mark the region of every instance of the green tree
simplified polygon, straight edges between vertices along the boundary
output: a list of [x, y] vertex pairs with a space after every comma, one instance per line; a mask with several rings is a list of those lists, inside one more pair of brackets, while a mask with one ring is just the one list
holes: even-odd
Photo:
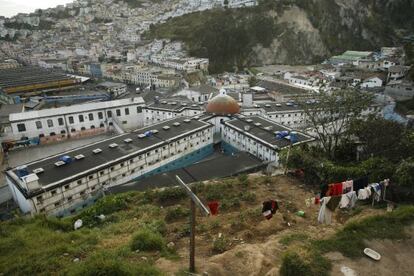
[[315, 104], [310, 104], [306, 102], [302, 102], [299, 104], [303, 107], [306, 117], [307, 124], [314, 130], [326, 154], [331, 160], [335, 159], [335, 153], [339, 147], [341, 142], [347, 139], [346, 132], [353, 121], [362, 116], [362, 112], [367, 109], [372, 102], [373, 98], [371, 94], [363, 93], [356, 90], [346, 89], [348, 90], [337, 90], [330, 93], [321, 93], [320, 96]]
[[366, 157], [373, 156], [383, 157], [394, 161], [398, 161], [414, 153], [412, 147], [414, 147], [414, 142], [411, 146], [410, 137], [410, 132], [405, 129], [404, 125], [378, 117], [370, 117], [366, 120], [358, 119], [352, 122], [349, 130], [349, 134], [358, 138], [358, 140], [363, 144], [363, 150], [362, 154]]
[[401, 162], [397, 168], [395, 175], [398, 184], [402, 186], [410, 188], [413, 193], [414, 191], [414, 158], [409, 158], [411, 159], [404, 160]]

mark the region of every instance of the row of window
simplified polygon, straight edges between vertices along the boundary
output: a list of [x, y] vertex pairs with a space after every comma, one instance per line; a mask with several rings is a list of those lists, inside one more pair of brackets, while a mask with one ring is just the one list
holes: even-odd
[[[123, 162], [118, 164], [120, 168], [124, 167], [129, 163], [131, 164], [138, 161], [143, 159], [143, 154], [132, 159]], [[184, 141], [176, 141], [177, 145], [185, 141], [197, 137], [202, 136], [202, 134], [206, 133], [210, 130], [205, 130], [200, 133], [197, 133], [183, 139]], [[72, 189], [71, 184], [67, 184], [63, 186], [62, 190], [65, 191]], [[154, 150], [146, 153], [146, 156], [149, 156], [155, 153], [155, 154], [159, 152], [159, 148]], [[87, 176], [88, 181], [94, 180], [97, 176], [95, 173], [91, 175]], [[80, 179], [76, 181], [77, 186], [85, 183], [85, 179]], [[57, 193], [57, 189], [50, 191], [50, 196], [54, 197]], [[148, 162], [148, 165], [151, 165], [160, 161], [160, 158], [152, 161]], [[98, 172], [98, 176], [105, 176], [105, 171], [103, 170]], [[109, 172], [115, 172], [115, 165], [109, 168]], [[36, 198], [39, 202], [43, 200], [43, 196], [41, 195]], [[119, 175], [111, 178], [112, 181], [116, 181]], [[145, 163], [139, 167], [140, 171], [144, 169]], [[129, 173], [132, 174], [136, 172], [136, 169], [132, 169]], [[170, 157], [164, 154], [163, 159]], [[126, 177], [126, 173], [122, 173], [122, 177]], [[100, 184], [106, 185], [106, 180]], [[174, 146], [174, 142], [169, 144], [170, 146]], [[194, 146], [193, 144], [189, 144], [190, 148]], [[168, 146], [164, 146], [163, 149], [166, 150]], [[182, 152], [181, 150], [178, 150], [177, 153], [178, 154]], [[201, 141], [205, 143], [206, 139], [203, 139]], [[208, 137], [207, 140], [211, 140], [211, 137]], [[195, 143], [199, 146], [199, 141]], [[80, 195], [84, 195], [84, 190]], [[95, 188], [92, 189], [91, 185], [91, 191], [95, 190]], [[183, 151], [187, 150], [186, 146]], [[175, 153], [171, 153], [172, 157]], [[72, 199], [68, 199], [68, 201]]]
[[[78, 115], [78, 120], [80, 123], [85, 122], [86, 117], [87, 119], [88, 117], [89, 121], [94, 121], [94, 114], [90, 112], [87, 116], [81, 115], [83, 114]], [[17, 124], [18, 133], [19, 132], [25, 132], [27, 129], [25, 123], [19, 123], [21, 124]], [[54, 127], [54, 123], [53, 119], [49, 119], [46, 121], [48, 128], [52, 128]], [[35, 125], [37, 129], [42, 129], [43, 127], [42, 121], [38, 120], [40, 121], [35, 121]], [[68, 116], [68, 123], [71, 124], [75, 124], [75, 120], [74, 116]], [[58, 126], [64, 126], [64, 119], [62, 118], [57, 118], [58, 124]], [[122, 116], [122, 112], [120, 108], [115, 110], [117, 117]], [[104, 119], [104, 117], [103, 112], [98, 112], [97, 114], [98, 116], [99, 121], [100, 120]], [[129, 108], [125, 108], [124, 111], [125, 116], [130, 115], [130, 111]], [[107, 116], [111, 119], [113, 115], [111, 110], [107, 110]], [[137, 113], [142, 113], [142, 107], [138, 105], [136, 109]]]

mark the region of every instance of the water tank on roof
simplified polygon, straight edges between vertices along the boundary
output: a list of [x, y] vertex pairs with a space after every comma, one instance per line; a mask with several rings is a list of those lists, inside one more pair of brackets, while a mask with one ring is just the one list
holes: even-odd
[[289, 135], [289, 132], [287, 131], [281, 131], [277, 133], [276, 136], [277, 139], [281, 139]]
[[58, 159], [61, 161], [65, 162], [65, 164], [70, 164], [72, 162], [72, 158], [70, 156], [66, 155], [62, 156]]
[[26, 165], [22, 165], [24, 166], [20, 166], [16, 168], [16, 172], [17, 176], [21, 178], [28, 175], [29, 173], [28, 169]]
[[290, 134], [290, 140], [292, 144], [298, 142], [298, 136], [297, 132], [292, 131]]

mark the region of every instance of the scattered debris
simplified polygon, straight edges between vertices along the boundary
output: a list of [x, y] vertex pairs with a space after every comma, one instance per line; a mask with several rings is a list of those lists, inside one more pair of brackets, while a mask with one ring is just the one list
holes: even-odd
[[357, 276], [357, 273], [352, 269], [348, 267], [344, 266], [342, 266], [340, 270], [343, 274], [345, 276]]
[[377, 252], [372, 249], [368, 248], [365, 248], [364, 250], [364, 254], [373, 259], [377, 261], [379, 261], [381, 259], [381, 255]]
[[103, 220], [107, 217], [103, 214], [99, 214], [101, 215], [97, 216], [100, 220]]
[[80, 219], [79, 219], [75, 221], [74, 226], [74, 230], [76, 230], [82, 227], [83, 225], [83, 221]]
[[74, 260], [73, 258], [73, 262], [79, 262], [81, 260], [79, 258], [75, 258]]
[[175, 244], [174, 242], [169, 242], [167, 245], [167, 246], [169, 249], [174, 248]]
[[147, 261], [149, 259], [147, 257], [143, 256], [140, 258], [144, 261]]
[[305, 216], [305, 212], [300, 210], [301, 211], [296, 212], [296, 215], [300, 217], [304, 217]]

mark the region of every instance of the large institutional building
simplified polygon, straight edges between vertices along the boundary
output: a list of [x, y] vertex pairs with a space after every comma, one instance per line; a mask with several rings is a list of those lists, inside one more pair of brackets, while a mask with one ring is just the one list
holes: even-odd
[[[93, 111], [93, 118], [99, 118], [99, 112], [106, 117], [109, 110], [116, 116], [118, 110], [124, 113], [127, 107], [133, 120], [139, 121], [140, 117], [150, 125], [143, 128], [73, 150], [32, 162], [6, 171], [6, 179], [14, 198], [24, 213], [45, 213], [58, 216], [65, 216], [91, 204], [108, 188], [117, 186], [146, 177], [188, 166], [197, 162], [212, 154], [218, 146], [224, 154], [233, 154], [237, 152], [244, 152], [266, 164], [278, 164], [280, 150], [286, 147], [312, 141], [312, 137], [282, 125], [260, 115], [240, 115], [240, 106], [238, 102], [223, 92], [209, 100], [204, 112], [204, 106], [197, 104], [188, 105], [184, 102], [170, 102], [158, 101], [144, 108], [143, 114], [139, 113], [140, 102], [132, 108], [123, 106], [111, 107], [107, 110]], [[65, 123], [69, 122], [69, 114], [62, 114]], [[40, 121], [47, 126], [47, 118]], [[30, 125], [36, 126], [36, 122], [30, 121]], [[83, 122], [76, 121], [77, 128]], [[89, 119], [88, 114], [84, 114], [85, 119]], [[53, 122], [59, 124], [58, 120]]]
[[74, 212], [78, 209], [86, 206], [98, 198], [103, 188], [118, 185], [150, 175], [186, 166], [200, 160], [213, 152], [213, 132], [212, 127], [209, 123], [187, 118], [177, 118], [157, 124], [126, 134], [121, 135], [90, 145], [24, 165], [10, 170], [6, 172], [6, 178], [14, 198], [23, 212], [35, 213], [42, 212], [57, 215], [66, 215]]

